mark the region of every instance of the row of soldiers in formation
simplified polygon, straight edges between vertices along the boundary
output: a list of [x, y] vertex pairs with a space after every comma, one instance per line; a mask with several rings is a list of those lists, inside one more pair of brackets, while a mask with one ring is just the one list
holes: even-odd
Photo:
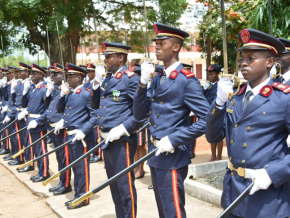
[[[20, 62], [17, 80], [12, 80], [14, 74], [8, 71], [9, 82], [2, 80], [1, 95], [2, 99], [2, 129], [16, 117], [15, 131], [25, 127], [27, 118], [27, 136], [11, 139], [11, 146], [17, 149], [35, 142], [33, 149], [27, 149], [24, 156], [19, 156], [14, 162], [30, 160], [47, 152], [45, 140], [36, 141], [43, 136], [48, 127], [53, 130], [52, 138], [55, 148], [67, 141], [65, 148], [56, 153], [60, 170], [84, 154], [96, 144], [96, 137], [105, 141], [102, 146], [107, 176], [112, 177], [133, 163], [137, 142], [136, 130], [140, 129], [146, 121], [151, 135], [150, 139], [155, 155], [148, 160], [159, 217], [186, 217], [184, 183], [190, 162], [190, 154], [186, 144], [205, 133], [209, 143], [219, 143], [225, 136], [227, 141], [229, 164], [225, 177], [221, 204], [225, 209], [238, 197], [253, 180], [254, 184], [250, 195], [233, 210], [229, 217], [290, 217], [289, 192], [290, 161], [286, 139], [290, 131], [290, 95], [290, 86], [272, 80], [269, 75], [275, 59], [288, 59], [285, 63], [281, 63], [282, 67], [289, 66], [289, 49], [281, 41], [269, 35], [254, 29], [246, 29], [240, 32], [242, 58], [240, 61], [242, 74], [248, 82], [241, 89], [237, 95], [233, 95], [233, 86], [229, 77], [222, 77], [217, 83], [216, 95], [210, 106], [197, 78], [180, 63], [178, 56], [184, 40], [189, 35], [185, 31], [159, 23], [154, 24], [156, 49], [155, 53], [158, 60], [163, 62], [165, 69], [152, 79], [150, 86], [148, 84], [155, 67], [149, 60], [142, 63], [140, 77], [128, 70], [125, 65], [130, 46], [119, 43], [104, 42], [104, 65], [88, 65], [86, 69], [70, 64], [66, 65], [67, 70], [56, 64], [53, 69], [53, 84], [49, 79], [44, 83], [45, 70], [37, 65], [29, 66]], [[133, 171], [109, 185], [111, 192], [117, 217], [137, 217], [137, 195], [135, 187]], [[66, 203], [68, 209], [84, 207], [89, 204], [89, 199], [84, 200], [74, 207], [70, 203], [89, 191], [89, 159], [88, 156], [73, 166], [75, 197]], [[38, 174], [31, 178], [35, 183], [49, 178], [48, 157], [38, 160]], [[70, 171], [68, 170], [60, 177], [60, 184], [53, 190], [70, 190]], [[86, 88], [82, 82], [89, 71], [95, 72], [90, 88]], [[188, 124], [188, 117], [191, 111], [199, 118], [194, 123]], [[96, 136], [95, 125], [99, 126], [99, 136]], [[8, 141], [3, 141], [3, 147], [5, 152]], [[22, 170], [33, 170], [32, 164]], [[30, 83], [28, 76], [30, 69], [32, 74]], [[67, 83], [61, 84], [65, 75]], [[6, 129], [2, 133], [5, 138]], [[283, 71], [283, 77], [288, 74]]]

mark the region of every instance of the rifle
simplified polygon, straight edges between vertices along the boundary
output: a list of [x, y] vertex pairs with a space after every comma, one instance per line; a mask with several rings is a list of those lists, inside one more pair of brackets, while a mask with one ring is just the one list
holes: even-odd
[[19, 133], [25, 130], [26, 128], [27, 130], [27, 126], [25, 127], [24, 127], [16, 132], [13, 133], [8, 136], [1, 139], [0, 142], [1, 142]]
[[0, 129], [0, 134], [3, 132], [9, 127], [15, 123], [18, 119], [16, 119], [14, 120], [1, 130]]

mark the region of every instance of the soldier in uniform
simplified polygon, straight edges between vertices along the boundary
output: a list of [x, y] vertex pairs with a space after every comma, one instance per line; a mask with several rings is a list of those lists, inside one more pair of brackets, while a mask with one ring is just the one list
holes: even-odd
[[[55, 132], [59, 134], [59, 130], [65, 128], [65, 141], [74, 140], [68, 145], [70, 158], [71, 163], [72, 162], [91, 149], [94, 145], [94, 140], [95, 138], [93, 128], [95, 122], [93, 114], [94, 112], [90, 105], [90, 89], [84, 87], [83, 80], [88, 72], [85, 69], [69, 63], [65, 66], [68, 70], [66, 74], [69, 86], [66, 84], [61, 85], [60, 97], [57, 106], [57, 113], [63, 113], [63, 119], [58, 122], [55, 127]], [[86, 158], [73, 167], [74, 179], [74, 186], [75, 192], [74, 199], [78, 198], [89, 191], [89, 158]], [[65, 203], [68, 209], [74, 209], [89, 205], [89, 199], [87, 199], [72, 208], [69, 204], [72, 200]], [[69, 85], [72, 89], [70, 90]]]
[[[46, 110], [44, 102], [46, 95], [46, 91], [47, 87], [44, 83], [44, 76], [46, 72], [43, 68], [33, 63], [31, 66], [32, 68], [32, 80], [33, 84], [31, 86], [29, 81], [25, 81], [23, 90], [22, 103], [22, 108], [28, 108], [21, 112], [21, 115], [19, 114], [20, 117], [24, 117], [28, 114], [27, 119], [28, 126], [27, 128], [29, 139], [30, 144], [43, 136], [47, 130], [46, 114]], [[45, 180], [50, 177], [49, 170], [49, 161], [47, 156], [42, 159], [37, 161], [38, 170], [38, 174], [30, 178], [34, 182], [40, 182]], [[37, 157], [46, 153], [47, 153], [47, 147], [46, 140], [42, 139], [33, 147], [33, 152], [35, 155]]]
[[274, 63], [276, 56], [285, 50], [284, 45], [277, 39], [263, 32], [253, 29], [245, 29], [240, 32], [239, 37], [244, 46], [237, 50], [242, 52], [240, 61], [242, 75], [248, 81], [246, 85], [242, 87], [238, 94], [228, 100], [229, 94], [233, 92], [232, 83], [229, 78], [222, 77], [218, 84], [216, 100], [213, 102], [207, 115], [206, 136], [209, 142], [216, 143], [226, 137], [229, 160], [229, 166], [224, 178], [221, 204], [223, 208], [227, 207], [250, 185], [253, 179], [254, 184], [250, 192], [250, 196], [244, 199], [233, 211], [229, 217], [290, 217], [290, 191], [289, 187], [290, 177], [290, 169], [289, 171], [290, 159], [286, 139], [290, 131], [290, 97], [289, 93], [290, 87], [277, 82], [273, 82], [269, 76], [270, 71]]
[[290, 40], [289, 40], [282, 38], [277, 38], [284, 44], [285, 48], [285, 51], [278, 55], [276, 62], [280, 64], [281, 66], [281, 72], [279, 76], [275, 81], [279, 82], [283, 84], [290, 85]]
[[[95, 68], [96, 66], [94, 64], [88, 63], [86, 67], [88, 73], [87, 75], [88, 79], [85, 84], [85, 87], [89, 89], [92, 89], [93, 84], [95, 76]], [[93, 153], [90, 159], [90, 163], [94, 163], [98, 162], [102, 160], [102, 155], [101, 148], [100, 148], [94, 153]], [[95, 140], [97, 144], [101, 142], [101, 138], [99, 128], [99, 126], [98, 126], [95, 131], [96, 140]]]
[[[1, 134], [2, 138], [8, 136], [8, 131], [7, 127], [5, 130], [6, 124], [4, 123], [3, 125], [3, 121], [6, 116], [8, 106], [7, 105], [7, 101], [5, 101], [4, 94], [4, 89], [7, 85], [7, 78], [9, 70], [6, 68], [1, 68], [1, 74], [2, 78], [0, 83], [0, 87], [1, 105], [1, 122], [2, 122], [0, 126], [1, 126], [1, 130], [4, 129], [5, 129]], [[8, 154], [10, 153], [9, 144], [9, 139], [8, 139], [2, 142], [2, 148], [0, 152], [0, 155]], [[8, 158], [8, 156], [3, 157], [6, 158]]]
[[[178, 56], [184, 40], [189, 34], [179, 29], [159, 23], [153, 25], [156, 35], [154, 39], [156, 46], [156, 55], [158, 60], [163, 61], [165, 68], [164, 73], [158, 75], [154, 77], [150, 87], [147, 92], [147, 83], [150, 79], [150, 75], [154, 70], [150, 62], [144, 62], [141, 66], [141, 80], [134, 99], [134, 117], [138, 120], [143, 120], [149, 112], [149, 128], [154, 145], [158, 147], [156, 154], [147, 162], [150, 167], [151, 174], [155, 197], [160, 217], [186, 217], [186, 213], [184, 208], [185, 202], [185, 193], [183, 184], [188, 172], [188, 166], [191, 162], [189, 152], [185, 143], [202, 135], [205, 130], [205, 123], [206, 113], [209, 107], [208, 103], [203, 94], [199, 81], [195, 77], [193, 73], [185, 69], [179, 60]], [[190, 126], [188, 126], [188, 118], [191, 111], [199, 117], [198, 121]]]
[[[107, 176], [110, 178], [133, 163], [136, 149], [136, 134], [131, 134], [141, 125], [133, 117], [133, 96], [138, 86], [139, 78], [135, 73], [128, 71], [126, 66], [127, 56], [131, 47], [120, 43], [114, 43], [104, 42], [105, 51], [103, 54], [105, 57], [104, 61], [109, 73], [101, 84], [102, 77], [105, 73], [105, 68], [101, 65], [96, 66], [96, 70], [95, 81], [92, 94], [91, 104], [94, 109], [98, 109], [97, 118], [97, 122], [100, 128], [101, 137], [106, 139], [106, 145], [102, 146]], [[115, 209], [117, 217], [136, 217], [137, 207], [136, 191], [134, 183], [134, 173], [130, 172], [112, 184], [110, 186], [112, 197], [115, 205]]]
[[[64, 78], [64, 75], [67, 70], [66, 68], [59, 64], [55, 63], [53, 67], [49, 67], [52, 74], [52, 81], [47, 80], [47, 88], [45, 102], [45, 106], [47, 109], [46, 113], [47, 121], [49, 125], [49, 131], [56, 126], [57, 122], [59, 122], [63, 117], [63, 113], [57, 113], [57, 105], [60, 95], [61, 90], [59, 88]], [[50, 192], [53, 192], [53, 195], [59, 195], [64, 194], [72, 190], [70, 183], [71, 175], [71, 171], [69, 170], [65, 173], [60, 175], [60, 182], [56, 186], [49, 189]], [[69, 153], [69, 149], [67, 144], [65, 147], [60, 149], [61, 150], [56, 151], [56, 157], [58, 165], [58, 171], [59, 171], [66, 166], [70, 164]], [[65, 133], [64, 129], [60, 129], [58, 134], [51, 134], [51, 139], [54, 146], [56, 148], [64, 143]]]
[[[29, 74], [31, 70], [31, 66], [28, 65], [22, 62], [19, 62], [19, 66], [18, 77], [20, 79], [17, 83], [17, 85], [14, 91], [14, 94], [12, 95], [14, 99], [16, 109], [16, 113], [18, 128], [20, 129], [24, 128], [27, 124], [25, 117], [26, 116], [20, 115], [22, 111], [25, 111], [25, 108], [22, 108], [21, 101], [22, 103], [22, 97], [24, 86], [24, 82], [29, 83]], [[20, 140], [19, 140], [22, 146], [28, 146], [30, 142], [29, 143], [29, 138], [27, 130], [25, 130], [20, 133]], [[24, 154], [24, 158], [27, 162], [33, 159], [33, 148], [29, 148], [31, 149], [26, 150]], [[26, 172], [34, 170], [34, 163], [31, 163], [31, 164], [27, 166], [22, 169], [18, 169], [18, 173]]]
[[[211, 65], [210, 65], [206, 71], [208, 72], [209, 78], [209, 82], [206, 83], [204, 87], [204, 94], [210, 105], [211, 105], [215, 98], [216, 98], [218, 79], [219, 81], [219, 73], [221, 72], [221, 68], [219, 65], [215, 64]], [[209, 161], [212, 161], [221, 160], [222, 158], [223, 140], [222, 140], [218, 143], [210, 143], [211, 145], [211, 157]]]

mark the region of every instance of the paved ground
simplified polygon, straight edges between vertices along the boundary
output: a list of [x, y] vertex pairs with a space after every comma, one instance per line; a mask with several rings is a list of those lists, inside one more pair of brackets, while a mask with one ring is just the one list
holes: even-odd
[[[58, 183], [57, 179], [50, 184], [44, 187], [41, 183], [32, 183], [29, 179], [31, 176], [36, 174], [36, 171], [21, 174], [17, 173], [16, 168], [8, 165], [1, 157], [0, 162], [1, 193], [0, 198], [0, 217], [55, 217], [56, 214], [62, 217], [99, 217], [108, 218], [115, 217], [113, 204], [110, 193], [109, 188], [104, 189], [91, 198], [90, 205], [76, 210], [67, 210], [63, 203], [73, 198], [73, 192], [60, 196], [54, 196], [48, 192], [49, 188], [54, 186]], [[138, 208], [137, 217], [143, 218], [152, 217], [158, 217], [157, 208], [155, 202], [153, 190], [148, 190], [148, 186], [151, 185], [149, 170], [146, 164], [145, 169], [146, 174], [143, 179], [136, 180], [135, 185], [136, 185], [138, 200]], [[186, 209], [188, 217], [204, 218], [205, 217], [216, 217], [221, 213], [221, 209], [204, 202], [198, 200], [186, 195]], [[210, 157], [210, 146], [203, 136], [197, 140], [196, 158], [192, 160], [193, 164], [209, 161]], [[103, 162], [91, 164], [91, 182], [90, 187], [91, 189], [106, 181], [106, 176]], [[50, 155], [50, 171], [51, 175], [57, 172], [57, 168], [55, 154]], [[223, 153], [226, 154], [225, 148]]]

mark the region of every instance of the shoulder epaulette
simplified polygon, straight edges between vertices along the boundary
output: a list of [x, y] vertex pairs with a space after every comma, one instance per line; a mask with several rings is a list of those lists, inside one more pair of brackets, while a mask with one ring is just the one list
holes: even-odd
[[84, 88], [88, 91], [90, 92], [92, 91], [88, 88]]
[[122, 72], [118, 72], [115, 76], [116, 79], [121, 79], [122, 75], [123, 75]]
[[273, 87], [277, 89], [282, 91], [287, 94], [290, 93], [290, 86], [280, 83], [276, 82], [275, 82], [271, 84], [272, 86]]
[[187, 78], [193, 77], [196, 75], [194, 73], [186, 69], [181, 69], [180, 72], [184, 74]]
[[128, 77], [131, 77], [135, 75], [135, 73], [128, 70], [126, 70], [125, 73]]

